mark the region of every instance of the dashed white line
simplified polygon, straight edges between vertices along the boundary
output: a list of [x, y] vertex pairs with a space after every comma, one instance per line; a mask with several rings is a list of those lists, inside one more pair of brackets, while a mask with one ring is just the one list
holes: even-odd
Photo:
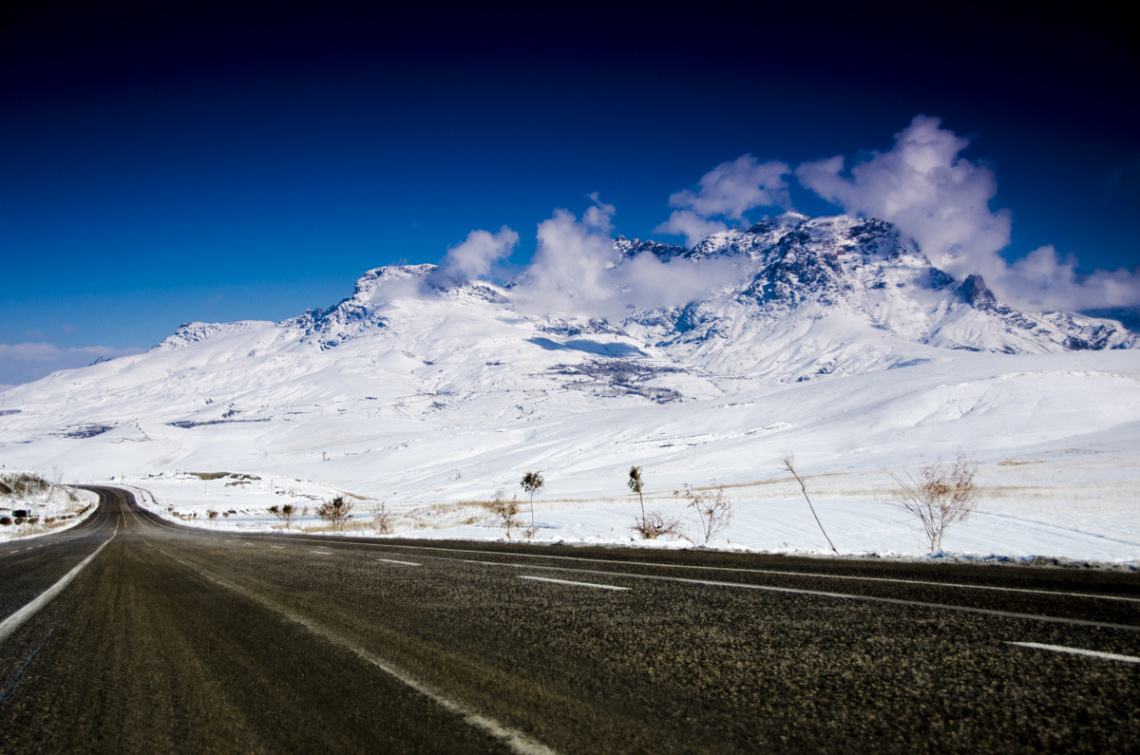
[[630, 588], [620, 586], [574, 581], [525, 575], [520, 575], [520, 579], [524, 579], [543, 582], [586, 587], [616, 591], [624, 591]]
[[1140, 664], [1140, 657], [1105, 652], [1085, 649], [1031, 642], [1009, 642], [1006, 644], [1048, 651], [1069, 654], [1087, 656], [1107, 660], [1119, 661]]
[[519, 557], [592, 563], [603, 563], [712, 572], [739, 573], [808, 578], [919, 585], [934, 587], [1043, 595], [1049, 597], [1061, 596], [1140, 603], [1140, 598], [1128, 596], [990, 585], [959, 583], [862, 575], [838, 574], [785, 570], [652, 562], [636, 562], [623, 560], [530, 553], [523, 554], [493, 551], [426, 546], [401, 545], [389, 543], [354, 543], [375, 547], [398, 548], [412, 550], [454, 552], [505, 557]]
[[419, 563], [389, 559], [383, 558], [379, 558], [378, 561], [382, 562], [396, 565], [411, 566], [420, 566]]

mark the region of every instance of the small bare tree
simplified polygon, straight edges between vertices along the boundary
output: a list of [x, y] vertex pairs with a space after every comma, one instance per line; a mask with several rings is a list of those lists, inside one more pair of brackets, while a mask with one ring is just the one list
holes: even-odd
[[699, 535], [702, 539], [700, 545], [705, 545], [726, 529], [730, 523], [733, 517], [731, 500], [724, 495], [723, 486], [718, 486], [715, 495], [708, 492], [699, 492], [686, 483], [680, 491], [675, 491], [674, 495], [688, 499], [687, 507], [693, 509], [697, 516], [700, 527]]
[[352, 512], [355, 507], [353, 503], [346, 501], [343, 496], [338, 496], [330, 501], [322, 503], [316, 510], [318, 517], [329, 522], [335, 531], [342, 531], [348, 520], [352, 518]]
[[644, 482], [641, 472], [641, 468], [637, 466], [631, 466], [627, 483], [630, 490], [638, 495], [641, 509], [641, 518], [630, 528], [646, 539], [656, 539], [665, 535], [678, 535], [679, 520], [675, 518], [668, 518], [658, 511], [645, 512], [643, 494]]
[[943, 536], [947, 529], [956, 523], [966, 521], [977, 505], [977, 490], [974, 484], [976, 463], [960, 455], [953, 464], [936, 463], [923, 467], [917, 481], [908, 474], [905, 480], [892, 473], [896, 486], [896, 494], [902, 507], [918, 519], [929, 542], [931, 553], [941, 552]]
[[647, 515], [644, 508], [643, 493], [643, 480], [641, 474], [641, 468], [637, 466], [631, 466], [627, 483], [630, 490], [638, 495], [641, 511], [641, 519], [644, 524]]
[[527, 472], [520, 483], [524, 491], [530, 495], [531, 524], [531, 528], [534, 529], [534, 516], [533, 501], [535, 493], [544, 486], [544, 479], [540, 472]]
[[784, 456], [783, 463], [784, 469], [791, 473], [799, 484], [815, 520], [820, 529], [832, 550], [838, 555], [837, 549], [824, 529], [822, 524], [807, 493], [805, 484], [798, 474], [794, 467], [794, 458], [791, 454]]

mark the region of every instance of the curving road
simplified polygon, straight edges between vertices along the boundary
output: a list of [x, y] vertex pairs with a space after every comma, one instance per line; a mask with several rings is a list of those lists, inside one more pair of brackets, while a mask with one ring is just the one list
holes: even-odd
[[1130, 751], [1140, 742], [1140, 574], [1108, 571], [798, 559], [714, 553], [226, 534], [177, 527], [144, 512], [120, 489], [96, 487], [101, 507], [86, 524], [55, 536], [0, 546], [0, 751], [233, 752], [565, 752], [1031, 750]]

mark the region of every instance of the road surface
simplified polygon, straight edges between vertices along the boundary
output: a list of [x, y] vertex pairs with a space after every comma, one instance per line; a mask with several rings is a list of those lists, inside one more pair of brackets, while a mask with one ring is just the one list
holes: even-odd
[[57, 535], [0, 546], [0, 752], [640, 752], [1008, 750], [1135, 751], [1140, 741], [1140, 575], [1118, 571], [800, 559], [693, 551], [678, 552], [217, 533], [171, 525], [138, 508], [123, 490], [97, 487], [102, 504], [87, 523]]

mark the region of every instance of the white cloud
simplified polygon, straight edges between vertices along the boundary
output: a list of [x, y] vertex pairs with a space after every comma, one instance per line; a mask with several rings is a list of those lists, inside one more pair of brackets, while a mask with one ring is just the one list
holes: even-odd
[[581, 220], [564, 208], [556, 210], [553, 216], [537, 226], [537, 249], [527, 270], [522, 293], [531, 306], [537, 305], [550, 312], [571, 313], [592, 313], [613, 303], [616, 293], [606, 273], [617, 263], [617, 254], [613, 247], [611, 216], [614, 212], [613, 206], [598, 202], [595, 195], [595, 205], [587, 210]]
[[1000, 280], [1000, 284], [1007, 294], [1024, 305], [1040, 310], [1075, 310], [1140, 306], [1140, 275], [1122, 268], [1114, 271], [1098, 270], [1088, 275], [1080, 275], [1077, 271], [1077, 259], [1070, 254], [1062, 260], [1052, 245], [1035, 250], [1025, 257], [1015, 261]]
[[712, 233], [725, 230], [728, 226], [724, 221], [712, 219], [717, 217], [738, 222], [743, 221], [745, 212], [757, 207], [777, 206], [787, 210], [791, 205], [784, 176], [791, 170], [786, 163], [775, 161], [760, 163], [750, 154], [745, 154], [733, 161], [722, 163], [704, 175], [698, 182], [699, 188], [696, 192], [685, 189], [670, 196], [670, 206], [680, 208], [672, 213], [669, 220], [654, 228], [655, 232], [685, 235], [687, 244], [692, 246]]
[[786, 163], [775, 161], [760, 163], [750, 154], [745, 154], [733, 161], [722, 163], [699, 179], [699, 191], [682, 190], [670, 196], [670, 206], [691, 210], [697, 214], [706, 218], [719, 215], [738, 221], [743, 220], [743, 213], [753, 208], [763, 206], [779, 206], [785, 208], [791, 206], [784, 177], [790, 169]]
[[992, 169], [959, 156], [970, 141], [940, 127], [940, 119], [919, 115], [902, 131], [895, 135], [895, 147], [854, 165], [844, 176], [844, 158], [837, 157], [801, 164], [795, 171], [801, 184], [842, 207], [847, 214], [876, 217], [893, 223], [915, 239], [932, 263], [959, 278], [979, 272], [1002, 301], [1024, 308], [1073, 310], [1101, 306], [1128, 306], [1140, 304], [1140, 275], [1123, 270], [1081, 276], [1076, 273], [1077, 263], [1071, 256], [1062, 262], [1052, 247], [1045, 247], [1010, 265], [1000, 253], [1010, 243], [1011, 213], [1007, 210], [989, 208], [998, 186]]
[[1010, 213], [1005, 210], [992, 211], [988, 206], [998, 187], [992, 170], [959, 157], [969, 141], [941, 128], [939, 119], [916, 115], [908, 127], [896, 135], [894, 148], [851, 167], [850, 178], [842, 175], [844, 164], [842, 156], [799, 165], [795, 173], [802, 184], [824, 198], [841, 205], [848, 214], [871, 216], [892, 222], [916, 240], [933, 263], [959, 278], [977, 271], [992, 277], [1005, 267], [997, 252], [1008, 245], [1010, 237]]
[[665, 263], [651, 253], [644, 252], [631, 259], [625, 260], [614, 272], [615, 284], [620, 291], [620, 296], [623, 306], [633, 306], [641, 308], [666, 308], [684, 305], [694, 300], [706, 297], [714, 290], [739, 280], [744, 275], [731, 258], [704, 259], [696, 263], [684, 258], [676, 257]]
[[17, 344], [0, 344], [0, 383], [9, 384], [18, 384], [36, 380], [58, 370], [87, 366], [100, 358], [113, 358], [139, 353], [144, 350], [136, 348], [117, 348], [98, 346], [79, 347], [62, 349], [52, 344], [44, 342], [26, 342]]
[[741, 273], [730, 260], [706, 260], [698, 264], [683, 258], [676, 258], [666, 263], [647, 251], [631, 259], [622, 259], [615, 250], [611, 224], [614, 208], [599, 201], [594, 194], [595, 206], [588, 209], [580, 220], [567, 210], [561, 209], [538, 227], [538, 249], [516, 291], [517, 300], [527, 309], [565, 316], [604, 317], [618, 322], [630, 306], [653, 308], [679, 306], [706, 295], [713, 289], [739, 277]]
[[447, 270], [469, 278], [483, 278], [489, 276], [497, 264], [509, 257], [520, 238], [517, 233], [504, 224], [497, 234], [482, 230], [474, 230], [469, 233], [465, 241], [450, 249], [440, 265]]
[[672, 212], [668, 220], [655, 228], [653, 232], [684, 235], [686, 239], [686, 244], [691, 247], [714, 233], [726, 230], [728, 227], [724, 222], [706, 219], [691, 210], [677, 210]]

